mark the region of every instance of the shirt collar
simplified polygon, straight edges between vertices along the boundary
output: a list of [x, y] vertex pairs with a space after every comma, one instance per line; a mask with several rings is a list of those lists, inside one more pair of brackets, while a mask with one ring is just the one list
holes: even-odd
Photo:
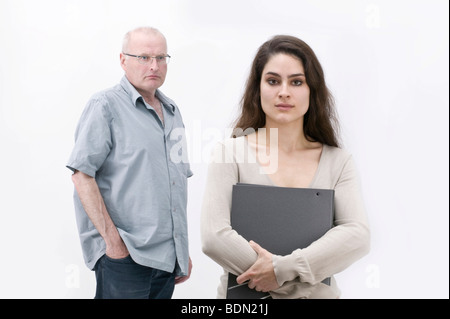
[[[126, 76], [123, 76], [122, 80], [121, 81], [121, 86], [130, 97], [132, 102], [135, 107], [137, 106], [137, 101], [144, 98], [141, 95], [129, 81]], [[161, 102], [166, 109], [172, 113], [175, 113], [176, 107], [176, 105], [174, 101], [173, 101], [162, 93], [158, 88], [155, 94], [156, 96]]]

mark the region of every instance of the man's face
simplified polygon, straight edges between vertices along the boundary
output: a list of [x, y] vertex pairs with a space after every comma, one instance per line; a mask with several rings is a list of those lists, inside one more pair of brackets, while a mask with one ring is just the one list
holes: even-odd
[[147, 57], [163, 56], [167, 55], [167, 46], [165, 38], [161, 35], [157, 33], [150, 33], [136, 32], [131, 35], [126, 51], [124, 52], [120, 55], [121, 65], [125, 72], [127, 78], [130, 82], [137, 90], [140, 94], [154, 94], [156, 90], [164, 83], [167, 71], [167, 63], [158, 63], [155, 58], [145, 64], [141, 64], [137, 58], [124, 55], [124, 53], [139, 56], [149, 56]]

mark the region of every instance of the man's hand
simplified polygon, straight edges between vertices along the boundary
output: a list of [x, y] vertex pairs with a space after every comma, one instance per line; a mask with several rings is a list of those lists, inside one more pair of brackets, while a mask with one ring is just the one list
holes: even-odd
[[193, 265], [192, 264], [191, 258], [189, 258], [189, 266], [188, 275], [186, 276], [177, 276], [175, 279], [175, 285], [180, 284], [188, 280], [190, 277]]
[[260, 291], [266, 292], [274, 290], [279, 288], [274, 271], [272, 260], [272, 254], [253, 241], [250, 241], [250, 245], [255, 251], [258, 255], [257, 261], [245, 272], [237, 278], [237, 283], [241, 284], [249, 280], [248, 287], [255, 290]]
[[108, 243], [107, 241], [106, 250], [106, 255], [111, 258], [114, 259], [121, 259], [126, 257], [130, 254], [126, 246], [123, 241], [119, 236], [117, 243], [113, 244], [114, 243]]

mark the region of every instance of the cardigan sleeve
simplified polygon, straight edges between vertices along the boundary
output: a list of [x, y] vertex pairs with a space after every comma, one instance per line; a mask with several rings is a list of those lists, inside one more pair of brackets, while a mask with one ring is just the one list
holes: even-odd
[[246, 271], [257, 259], [256, 253], [245, 239], [232, 229], [230, 222], [230, 217], [232, 194], [232, 186], [239, 181], [239, 171], [232, 152], [227, 152], [224, 144], [218, 143], [212, 153], [212, 158], [208, 170], [204, 196], [202, 205], [201, 222], [201, 233], [202, 249], [204, 253], [229, 272], [239, 275]]
[[370, 233], [366, 214], [361, 192], [359, 179], [355, 165], [350, 155], [345, 162], [337, 179], [335, 187], [335, 214], [334, 227], [319, 239], [304, 249], [297, 249], [291, 255], [273, 257], [274, 268], [278, 283], [282, 285], [287, 282], [298, 280], [303, 283], [315, 284], [319, 283], [324, 279], [342, 271], [353, 263], [367, 254], [370, 248]]

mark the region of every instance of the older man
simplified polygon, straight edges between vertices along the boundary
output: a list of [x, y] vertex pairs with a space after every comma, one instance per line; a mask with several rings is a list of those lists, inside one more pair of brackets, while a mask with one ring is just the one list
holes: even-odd
[[186, 212], [187, 200], [187, 178], [192, 175], [184, 147], [180, 147], [184, 134], [184, 126], [180, 112], [176, 104], [159, 90], [165, 81], [169, 59], [166, 38], [155, 28], [138, 28], [127, 33], [124, 39], [120, 62], [125, 74], [120, 83], [114, 87], [96, 94], [89, 101], [79, 121], [75, 135], [75, 145], [67, 165], [75, 173], [71, 176], [75, 186], [74, 198], [77, 221], [84, 258], [87, 266], [95, 271], [97, 283], [96, 298], [171, 298], [176, 284], [189, 278], [192, 266], [189, 256]]

